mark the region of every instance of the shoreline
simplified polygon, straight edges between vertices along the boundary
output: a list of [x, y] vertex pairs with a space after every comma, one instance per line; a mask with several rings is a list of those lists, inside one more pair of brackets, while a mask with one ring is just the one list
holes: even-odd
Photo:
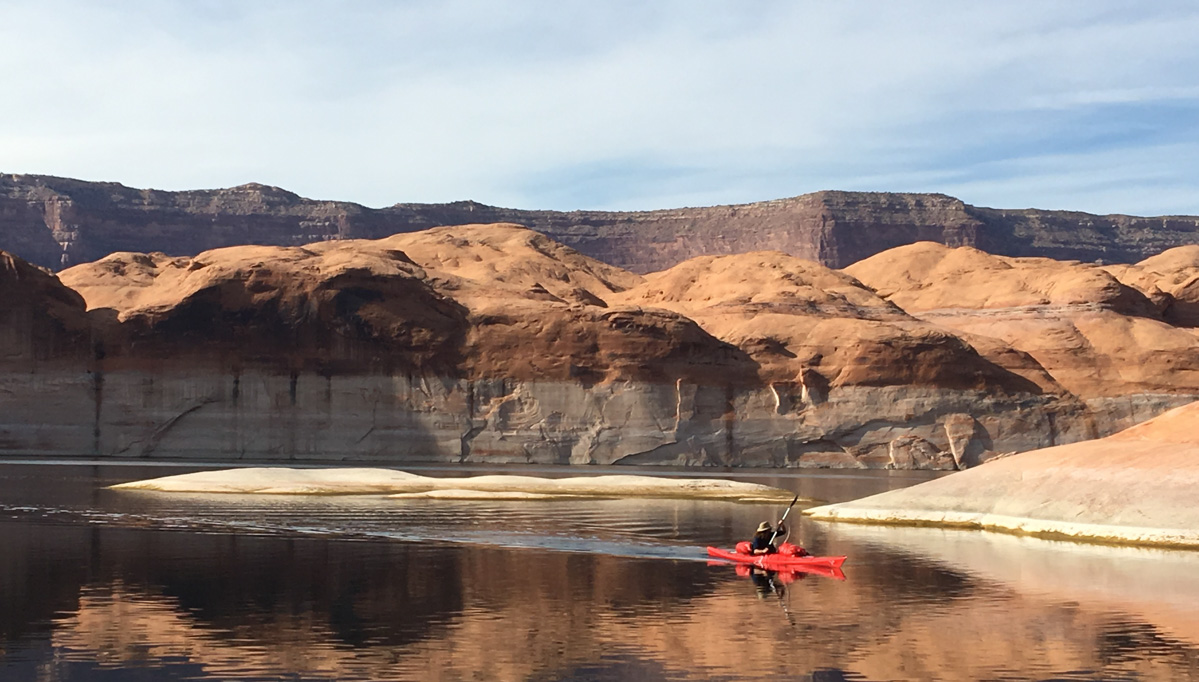
[[1193, 502], [1199, 479], [1199, 401], [1172, 410], [1155, 418], [1108, 437], [1022, 453], [988, 462], [977, 468], [918, 485], [855, 500], [807, 509], [803, 513], [814, 520], [879, 525], [922, 526], [978, 530], [1086, 543], [1199, 550], [1199, 507]]
[[862, 525], [938, 528], [966, 531], [993, 532], [1016, 536], [1110, 546], [1145, 547], [1199, 551], [1199, 530], [1165, 529], [1068, 522], [974, 512], [869, 509], [852, 507], [850, 502], [801, 510], [802, 514], [812, 520]]

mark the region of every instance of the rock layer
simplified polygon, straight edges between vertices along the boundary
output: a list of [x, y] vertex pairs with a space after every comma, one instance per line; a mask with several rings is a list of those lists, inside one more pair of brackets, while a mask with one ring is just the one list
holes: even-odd
[[[1115, 269], [1094, 265], [1037, 258], [1007, 258], [964, 247], [954, 249], [928, 242], [897, 248], [862, 261], [846, 269], [888, 301], [923, 320], [964, 335], [967, 339], [996, 339], [1036, 360], [1063, 388], [1089, 403], [1096, 419], [1114, 429], [1132, 425], [1165, 409], [1199, 399], [1199, 337], [1190, 329], [1169, 323], [1162, 312], [1174, 298], [1145, 283], [1166, 278], [1187, 281], [1185, 274], [1163, 275], [1138, 265]], [[986, 355], [995, 351], [985, 344], [978, 344]], [[992, 356], [996, 363], [1005, 363], [1001, 356]]]
[[973, 246], [995, 254], [1130, 263], [1179, 245], [1199, 243], [1199, 218], [1184, 216], [1148, 218], [1037, 210], [1001, 210], [975, 207], [945, 195], [824, 191], [791, 198], [737, 205], [633, 212], [523, 210], [493, 207], [469, 201], [442, 204], [399, 204], [377, 210], [346, 202], [309, 200], [279, 188], [254, 183], [226, 189], [173, 192], [129, 188], [122, 185], [43, 176], [0, 175], [0, 247], [42, 266], [60, 268], [96, 260], [116, 251], [161, 252], [181, 256], [238, 244], [297, 246], [326, 239], [377, 238], [439, 226], [507, 222], [531, 227], [589, 256], [638, 273], [658, 271], [695, 257], [772, 249], [840, 268], [890, 248], [927, 239], [951, 246]]

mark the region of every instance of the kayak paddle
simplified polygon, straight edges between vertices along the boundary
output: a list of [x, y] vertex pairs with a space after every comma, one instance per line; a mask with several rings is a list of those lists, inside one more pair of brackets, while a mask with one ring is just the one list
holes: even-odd
[[[782, 525], [789, 513], [791, 509], [796, 503], [798, 499], [798, 495], [797, 493], [787, 508], [782, 516], [779, 520], [778, 525]], [[769, 545], [773, 545], [775, 539], [778, 533], [778, 528], [777, 525], [771, 536]]]

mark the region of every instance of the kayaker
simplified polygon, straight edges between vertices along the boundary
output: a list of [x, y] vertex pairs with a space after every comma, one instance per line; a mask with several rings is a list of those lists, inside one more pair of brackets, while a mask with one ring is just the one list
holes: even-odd
[[780, 521], [776, 531], [769, 522], [763, 521], [758, 527], [751, 541], [750, 546], [751, 553], [756, 555], [777, 553], [778, 549], [773, 542], [780, 537], [785, 537], [787, 533], [785, 525]]

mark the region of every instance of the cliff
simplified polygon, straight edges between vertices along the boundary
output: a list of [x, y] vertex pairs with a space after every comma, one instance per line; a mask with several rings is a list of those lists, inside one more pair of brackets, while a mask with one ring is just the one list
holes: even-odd
[[775, 250], [832, 267], [843, 267], [887, 249], [919, 241], [932, 241], [951, 246], [971, 246], [1000, 255], [1131, 263], [1178, 245], [1199, 243], [1199, 217], [1099, 216], [1076, 212], [982, 209], [945, 195], [825, 191], [792, 198], [738, 205], [632, 212], [523, 210], [494, 207], [468, 201], [440, 204], [398, 204], [377, 210], [346, 202], [310, 200], [275, 187], [253, 184], [226, 189], [170, 192], [45, 176], [0, 175], [0, 248], [40, 265], [57, 269], [96, 260], [114, 252], [161, 252], [176, 256], [192, 256], [211, 249], [242, 244], [297, 246], [320, 240], [356, 238], [374, 239], [441, 226], [486, 223], [517, 223], [536, 230], [588, 256], [637, 273], [655, 272], [695, 257]]
[[8, 253], [0, 252], [0, 363], [31, 366], [37, 363], [59, 360], [89, 360], [92, 356], [92, 324], [87, 315], [84, 299], [76, 292], [63, 286], [56, 277]]
[[1041, 259], [1015, 259], [928, 243], [899, 247], [841, 271], [775, 251], [699, 257], [646, 276], [600, 262], [517, 224], [442, 227], [375, 240], [322, 240], [302, 246], [230, 246], [187, 257], [121, 252], [53, 275], [7, 255], [0, 270], [0, 312], [7, 323], [0, 369], [0, 446], [8, 454], [439, 462], [966, 468], [994, 456], [1102, 436], [1199, 397], [1199, 335], [1165, 318], [1189, 297], [1192, 266], [1185, 253], [1168, 253], [1123, 269]]
[[1199, 395], [1199, 339], [1194, 328], [1178, 324], [1188, 321], [1192, 282], [1199, 274], [1199, 268], [1170, 251], [1137, 265], [1117, 268], [1041, 258], [1015, 258], [996, 256], [969, 247], [951, 248], [928, 242], [891, 249], [845, 269], [887, 300], [920, 319], [971, 338], [997, 339], [1031, 357], [1068, 391], [1086, 401], [1097, 418], [1112, 428], [1126, 427]]
[[[413, 461], [955, 468], [969, 466], [1000, 452], [1023, 450], [1094, 436], [1096, 428], [1085, 405], [1028, 356], [994, 338], [979, 344], [910, 315], [846, 274], [775, 252], [700, 258], [647, 277], [602, 263], [519, 225], [445, 227], [381, 239], [320, 241], [301, 247], [253, 246], [219, 248], [188, 257], [119, 252], [54, 276], [10, 258], [23, 275], [5, 280], [30, 329], [0, 362], [3, 445], [8, 454], [90, 454], [95, 456], [345, 460], [401, 463]], [[61, 346], [71, 351], [51, 358], [44, 349]]]

